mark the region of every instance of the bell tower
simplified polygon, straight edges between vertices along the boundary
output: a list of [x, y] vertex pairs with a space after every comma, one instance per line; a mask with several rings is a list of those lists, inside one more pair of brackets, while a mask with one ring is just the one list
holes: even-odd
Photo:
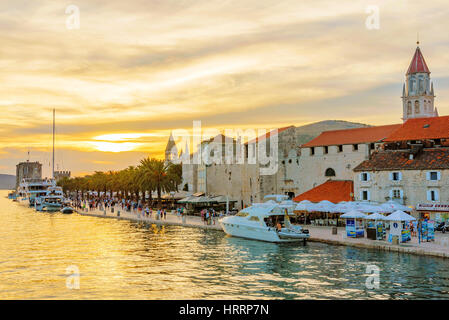
[[435, 99], [433, 84], [430, 77], [430, 72], [419, 46], [419, 40], [416, 50], [406, 74], [406, 81], [403, 87], [403, 92], [402, 96], [403, 104], [403, 122], [413, 118], [434, 117], [438, 116], [437, 110], [434, 106], [434, 97]]
[[176, 144], [173, 137], [172, 133], [170, 133], [169, 141], [168, 142], [165, 151], [165, 162], [172, 162], [178, 159], [178, 152]]

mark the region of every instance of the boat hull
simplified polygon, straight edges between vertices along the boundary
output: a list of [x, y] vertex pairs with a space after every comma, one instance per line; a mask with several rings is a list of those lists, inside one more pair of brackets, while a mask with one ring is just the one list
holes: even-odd
[[238, 237], [255, 240], [278, 243], [287, 242], [302, 242], [307, 240], [308, 236], [303, 237], [299, 238], [285, 238], [279, 237], [278, 232], [274, 228], [259, 226], [253, 226], [241, 224], [237, 224], [224, 221], [219, 221], [225, 233], [231, 236]]
[[52, 212], [56, 212], [61, 210], [61, 205], [53, 204], [48, 204], [44, 203], [42, 204], [36, 205], [35, 207], [37, 211], [43, 211]]
[[74, 209], [70, 207], [65, 207], [61, 209], [61, 212], [64, 214], [70, 214], [74, 212]]

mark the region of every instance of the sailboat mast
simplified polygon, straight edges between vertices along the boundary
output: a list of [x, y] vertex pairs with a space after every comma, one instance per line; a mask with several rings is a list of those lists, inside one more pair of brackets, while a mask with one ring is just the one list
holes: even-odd
[[55, 109], [53, 109], [53, 143], [52, 160], [52, 177], [54, 180], [55, 176], [54, 166], [55, 160]]

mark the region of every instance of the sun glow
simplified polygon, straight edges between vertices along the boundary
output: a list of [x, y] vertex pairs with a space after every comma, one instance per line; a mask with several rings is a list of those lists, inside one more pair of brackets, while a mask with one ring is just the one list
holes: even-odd
[[89, 142], [96, 150], [104, 152], [115, 152], [113, 153], [131, 151], [136, 149], [141, 146], [142, 146], [142, 143], [128, 142], [113, 142], [95, 141], [91, 141], [93, 142]]
[[144, 137], [148, 137], [155, 136], [157, 135], [150, 133], [120, 133], [116, 134], [108, 134], [97, 136], [93, 138], [94, 140], [105, 141], [127, 141]]

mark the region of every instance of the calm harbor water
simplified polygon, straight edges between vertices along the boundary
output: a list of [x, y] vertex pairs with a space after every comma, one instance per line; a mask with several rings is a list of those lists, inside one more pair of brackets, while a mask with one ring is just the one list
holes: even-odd
[[[156, 228], [132, 222], [81, 216], [76, 214], [69, 215], [42, 213], [26, 208], [5, 198], [6, 192], [0, 192], [0, 299], [247, 299], [357, 299], [364, 298], [391, 299], [449, 299], [449, 261], [441, 259], [312, 243], [306, 245], [274, 244], [228, 237], [218, 231], [176, 227]], [[380, 289], [370, 290], [365, 288], [366, 267], [373, 264], [380, 268]], [[75, 266], [80, 270], [80, 290], [71, 290], [66, 287], [66, 269]]]

